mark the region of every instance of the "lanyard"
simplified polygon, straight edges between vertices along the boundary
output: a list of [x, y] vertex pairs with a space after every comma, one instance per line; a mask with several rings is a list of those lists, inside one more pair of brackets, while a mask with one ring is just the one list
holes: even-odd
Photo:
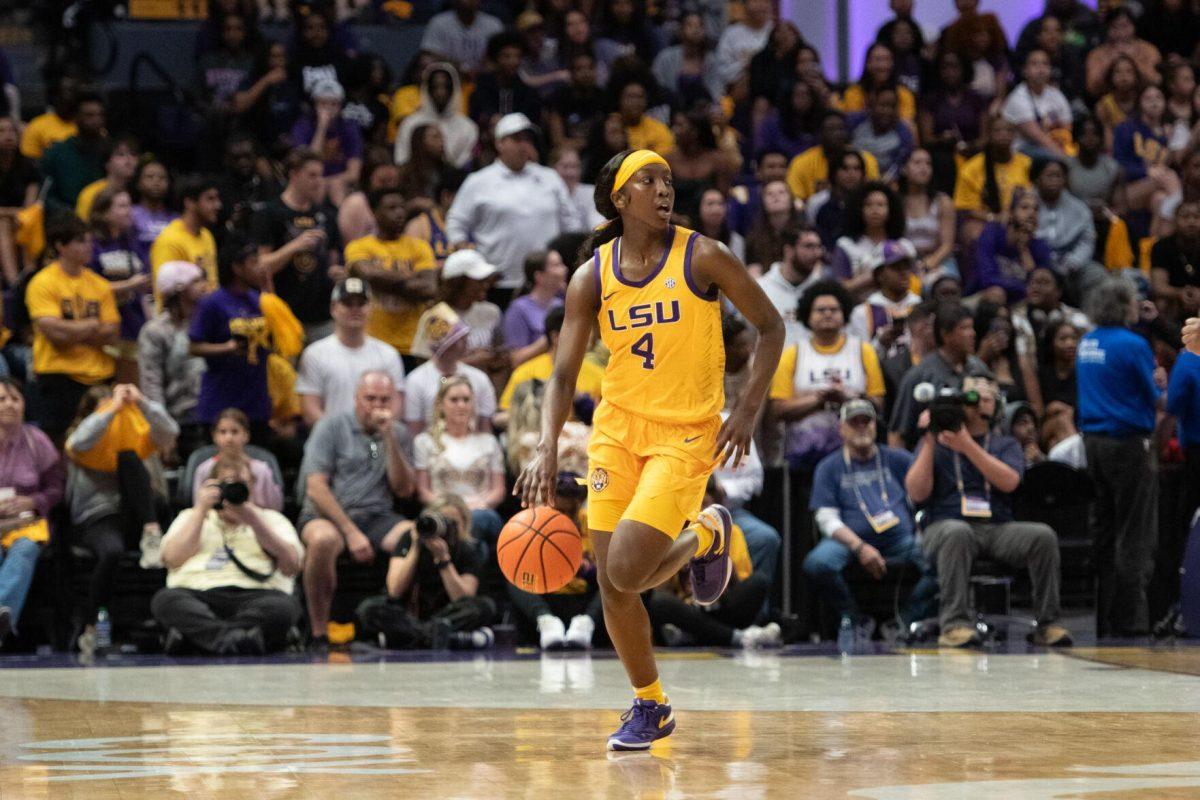
[[[961, 497], [966, 497], [965, 492], [961, 469], [959, 452], [954, 451], [954, 462], [957, 490]], [[984, 477], [984, 490], [985, 498], [990, 504], [990, 485]], [[990, 444], [990, 430], [986, 435], [983, 445], [984, 451], [987, 452]]]
[[[876, 447], [875, 462], [876, 475], [880, 485], [880, 491], [885, 509], [890, 509], [889, 497], [886, 485], [886, 480], [878, 447]], [[850, 482], [856, 498], [857, 502], [864, 517], [870, 520], [872, 516], [863, 497], [857, 481], [852, 478]], [[844, 447], [842, 455], [848, 475], [851, 471], [851, 463], [847, 448]]]

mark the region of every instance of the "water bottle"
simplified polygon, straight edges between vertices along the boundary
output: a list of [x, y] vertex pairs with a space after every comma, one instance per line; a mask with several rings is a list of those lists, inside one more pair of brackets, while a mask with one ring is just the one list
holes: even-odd
[[97, 656], [106, 656], [110, 651], [112, 644], [112, 626], [110, 617], [106, 608], [101, 607], [98, 612], [96, 623], [96, 647], [95, 652]]
[[842, 615], [837, 640], [838, 649], [840, 654], [844, 656], [852, 653], [855, 645], [855, 627], [852, 619], [850, 615]]

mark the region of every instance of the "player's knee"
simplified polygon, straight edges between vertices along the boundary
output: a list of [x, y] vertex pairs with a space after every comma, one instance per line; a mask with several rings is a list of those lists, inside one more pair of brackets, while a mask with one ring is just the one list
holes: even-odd
[[640, 592], [645, 578], [642, 568], [634, 558], [616, 556], [610, 551], [606, 572], [607, 581], [617, 593], [634, 594]]

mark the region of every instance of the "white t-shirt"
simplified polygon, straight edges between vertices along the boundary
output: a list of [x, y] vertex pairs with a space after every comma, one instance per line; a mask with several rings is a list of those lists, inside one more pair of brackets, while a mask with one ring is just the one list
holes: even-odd
[[[1045, 130], [1070, 126], [1072, 122], [1072, 113], [1070, 104], [1060, 90], [1052, 86], [1047, 86], [1040, 95], [1034, 95], [1025, 83], [1021, 83], [1008, 97], [1003, 106], [1002, 116], [1015, 126], [1028, 122], [1035, 122]], [[1036, 144], [1021, 136], [1018, 130], [1016, 140], [1018, 146], [1025, 144]]]
[[852, 310], [847, 329], [848, 333], [877, 345], [878, 336], [883, 327], [875, 327], [869, 306], [873, 306], [885, 309], [888, 321], [898, 317], [905, 317], [917, 305], [921, 304], [921, 297], [909, 291], [899, 302], [890, 301], [881, 291], [876, 291], [869, 296], [865, 302], [858, 305]]
[[399, 392], [405, 392], [405, 374], [401, 359], [395, 348], [377, 339], [368, 336], [360, 348], [351, 348], [344, 345], [333, 334], [309, 345], [301, 354], [295, 390], [297, 394], [322, 397], [325, 413], [331, 415], [353, 412], [354, 399], [360, 377], [368, 371], [381, 371], [391, 376]]
[[456, 438], [443, 433], [440, 451], [429, 432], [423, 432], [417, 436], [414, 442], [414, 469], [429, 471], [431, 487], [435, 493], [451, 493], [467, 499], [478, 497], [490, 490], [494, 473], [504, 473], [503, 455], [498, 441], [494, 435], [482, 433], [473, 433], [463, 438]]
[[[431, 360], [416, 368], [406, 379], [404, 417], [406, 422], [427, 425], [432, 424], [434, 404], [443, 377], [435, 363]], [[488, 376], [482, 371], [460, 361], [456, 366], [456, 374], [466, 377], [473, 388], [477, 416], [489, 424], [497, 409], [497, 401], [494, 388]]]
[[783, 318], [785, 326], [785, 347], [794, 344], [807, 337], [806, 329], [797, 316], [798, 301], [806, 289], [823, 278], [826, 272], [823, 266], [815, 267], [809, 275], [798, 285], [791, 284], [782, 274], [782, 265], [777, 261], [757, 281], [772, 304]]

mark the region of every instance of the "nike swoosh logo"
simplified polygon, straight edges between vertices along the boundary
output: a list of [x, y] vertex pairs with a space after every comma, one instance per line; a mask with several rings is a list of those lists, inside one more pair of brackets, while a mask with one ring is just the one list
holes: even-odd
[[658, 723], [658, 727], [660, 730], [664, 728], [673, 721], [673, 711], [668, 717], [662, 720]]
[[703, 437], [700, 436], [693, 436], [695, 437], [685, 438], [684, 442], [685, 444], [690, 443], [699, 439]]
[[615, 291], [611, 293], [602, 297], [602, 301], [606, 301], [616, 294], [617, 292]]

